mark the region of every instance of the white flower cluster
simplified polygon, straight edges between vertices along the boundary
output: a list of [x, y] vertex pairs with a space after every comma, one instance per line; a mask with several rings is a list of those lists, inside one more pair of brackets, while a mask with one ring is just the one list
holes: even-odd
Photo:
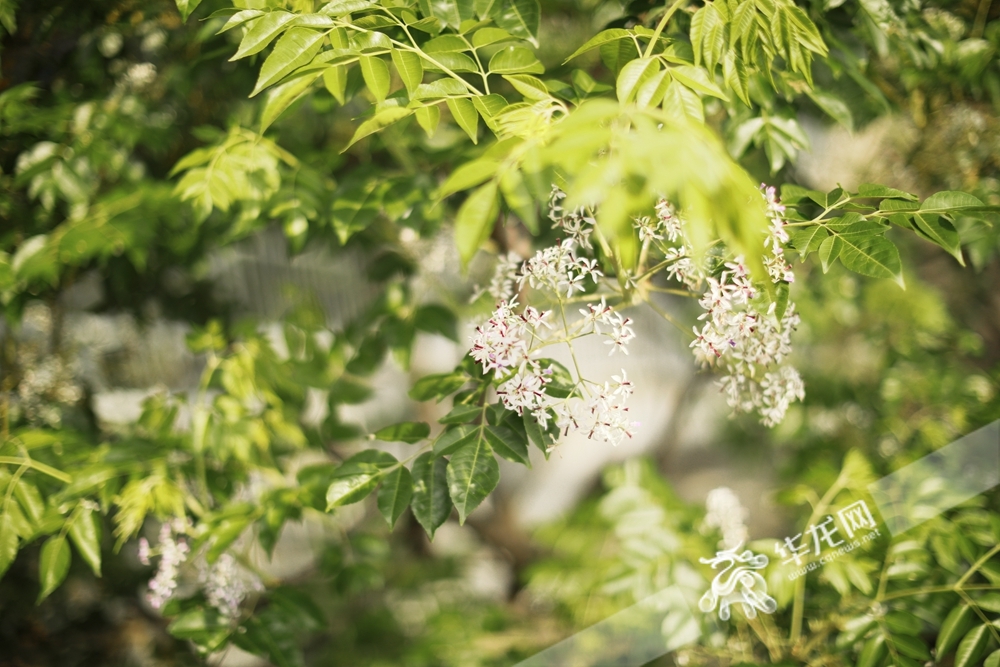
[[584, 398], [574, 397], [558, 402], [554, 406], [556, 425], [566, 436], [572, 429], [586, 434], [588, 438], [607, 442], [617, 447], [626, 437], [631, 438], [639, 424], [629, 419], [629, 408], [624, 404], [634, 391], [634, 384], [628, 380], [623, 368], [621, 375], [612, 376], [612, 381], [591, 389], [590, 395]]
[[778, 201], [775, 187], [762, 184], [761, 188], [767, 204], [767, 215], [771, 222], [764, 244], [770, 250], [771, 254], [764, 257], [764, 263], [773, 282], [794, 282], [794, 274], [791, 266], [784, 256], [783, 244], [789, 242], [789, 236], [784, 227], [786, 223], [783, 217], [786, 208]]
[[[726, 372], [719, 382], [729, 405], [736, 412], [758, 412], [764, 425], [773, 426], [781, 422], [791, 403], [804, 399], [804, 386], [796, 368], [781, 364], [791, 352], [791, 334], [800, 322], [794, 303], [789, 301], [780, 319], [777, 315], [777, 303], [771, 302], [763, 312], [759, 307], [758, 296], [742, 256], [724, 264], [724, 269], [718, 277], [705, 277], [702, 269], [693, 263], [687, 240], [680, 233], [681, 248], [667, 250], [667, 259], [676, 259], [667, 269], [669, 275], [693, 289], [704, 280], [708, 288], [698, 302], [705, 312], [698, 318], [704, 323], [694, 329], [695, 339], [691, 344], [696, 358], [705, 366], [715, 366]], [[789, 239], [781, 216], [785, 209], [778, 201], [774, 188], [761, 186], [771, 224], [765, 244], [771, 254], [763, 259], [773, 283], [794, 282], [792, 269], [785, 259], [783, 244]]]
[[140, 562], [145, 565], [150, 565], [150, 556], [159, 555], [158, 571], [148, 584], [147, 600], [153, 608], [159, 609], [171, 598], [177, 587], [180, 568], [190, 555], [190, 548], [186, 541], [178, 536], [187, 532], [186, 523], [178, 520], [164, 522], [161, 526], [156, 549], [151, 549], [147, 540], [143, 538], [139, 539], [138, 555]]
[[682, 283], [691, 290], [699, 290], [705, 278], [704, 268], [693, 259], [694, 254], [692, 246], [683, 232], [683, 221], [673, 204], [662, 197], [655, 206], [655, 220], [648, 217], [636, 218], [633, 222], [641, 241], [661, 241], [665, 239], [671, 243], [680, 244], [664, 248], [664, 258], [668, 265], [666, 269], [668, 277]]
[[555, 225], [564, 231], [568, 238], [577, 243], [580, 247], [588, 249], [592, 247], [589, 238], [594, 229], [595, 219], [587, 213], [586, 209], [582, 207], [572, 211], [566, 211], [561, 204], [567, 194], [553, 184], [549, 202], [549, 217]]
[[264, 587], [257, 577], [238, 565], [236, 560], [230, 553], [223, 553], [212, 566], [204, 564], [199, 568], [199, 582], [202, 586], [208, 603], [213, 607], [225, 618], [231, 620], [238, 616], [239, 607], [250, 593], [263, 591]]
[[749, 513], [741, 504], [739, 498], [729, 487], [719, 487], [710, 491], [706, 499], [706, 508], [707, 512], [704, 521], [705, 525], [710, 528], [718, 528], [722, 534], [722, 538], [720, 546], [724, 549], [735, 549], [746, 541], [749, 535], [747, 528], [744, 522]]
[[574, 252], [577, 243], [572, 239], [566, 239], [556, 245], [539, 251], [521, 266], [518, 284], [523, 288], [525, 282], [535, 289], [545, 289], [571, 298], [576, 291], [584, 292], [584, 280], [588, 277], [596, 283], [603, 274], [597, 267], [597, 260], [576, 256]]

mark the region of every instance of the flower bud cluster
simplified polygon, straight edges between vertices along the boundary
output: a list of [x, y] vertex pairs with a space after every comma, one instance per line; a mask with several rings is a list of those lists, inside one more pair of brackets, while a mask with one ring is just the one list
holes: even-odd
[[567, 238], [572, 240], [582, 248], [590, 249], [592, 247], [589, 239], [594, 230], [595, 219], [582, 207], [572, 211], [566, 211], [562, 204], [567, 194], [553, 184], [549, 200], [549, 217], [555, 225], [565, 233]]

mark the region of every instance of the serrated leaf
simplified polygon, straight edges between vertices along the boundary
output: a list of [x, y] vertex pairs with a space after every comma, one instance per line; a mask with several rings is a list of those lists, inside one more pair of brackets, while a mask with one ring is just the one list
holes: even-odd
[[660, 71], [661, 65], [658, 59], [652, 58], [638, 58], [627, 63], [621, 70], [616, 81], [616, 93], [620, 103], [625, 104], [632, 101], [639, 87], [647, 80]]
[[84, 508], [78, 515], [70, 526], [68, 533], [78, 552], [97, 577], [101, 577], [100, 526], [94, 513], [90, 508]]
[[472, 43], [475, 48], [479, 48], [504, 41], [508, 41], [516, 39], [505, 30], [493, 27], [487, 27], [477, 30], [472, 36]]
[[391, 80], [388, 67], [384, 60], [377, 56], [359, 56], [359, 63], [363, 78], [368, 89], [379, 103], [383, 102], [388, 94]]
[[979, 209], [985, 207], [982, 201], [975, 197], [966, 193], [958, 191], [942, 191], [928, 197], [920, 206], [920, 210], [925, 211], [944, 213], [955, 210]]
[[409, 444], [413, 444], [421, 441], [430, 436], [430, 428], [428, 424], [424, 422], [402, 422], [385, 427], [379, 430], [374, 433], [374, 438], [380, 440], [388, 442], [403, 442]]
[[927, 238], [947, 251], [963, 266], [965, 265], [961, 250], [961, 246], [959, 233], [949, 221], [937, 215], [920, 212], [916, 212], [911, 218], [917, 229]]
[[290, 23], [295, 20], [296, 15], [286, 11], [272, 11], [258, 19], [243, 38], [237, 51], [229, 60], [234, 61], [260, 52], [284, 30], [288, 28]]
[[455, 406], [443, 417], [437, 421], [442, 424], [466, 424], [472, 422], [482, 414], [482, 408], [475, 405], [464, 405], [460, 404]]
[[51, 594], [63, 581], [68, 573], [71, 557], [69, 545], [65, 537], [61, 535], [57, 535], [48, 539], [42, 547], [39, 562], [39, 578], [41, 589], [37, 602], [41, 602]]
[[423, 66], [421, 58], [414, 53], [398, 49], [394, 49], [391, 53], [391, 57], [395, 67], [407, 91], [411, 96], [421, 84], [423, 79]]
[[486, 426], [484, 436], [496, 454], [509, 461], [522, 464], [531, 467], [528, 455], [527, 441], [513, 430], [504, 426]]
[[17, 555], [19, 541], [17, 532], [15, 528], [13, 519], [9, 513], [6, 512], [0, 516], [0, 578], [7, 571]]
[[341, 152], [345, 152], [347, 150], [358, 141], [385, 128], [386, 127], [414, 113], [415, 110], [401, 107], [388, 107], [375, 114], [375, 116], [365, 121], [359, 125], [350, 141]]
[[488, 69], [490, 73], [501, 74], [514, 74], [519, 73], [540, 74], [546, 71], [544, 67], [529, 49], [519, 46], [512, 45], [497, 51], [490, 59]]
[[863, 183], [858, 186], [858, 194], [862, 197], [897, 198], [912, 201], [917, 201], [917, 196], [907, 192], [877, 184]]
[[669, 69], [671, 75], [674, 79], [696, 92], [714, 96], [727, 101], [728, 97], [710, 77], [707, 71], [701, 68], [692, 66], [677, 66]]
[[951, 610], [943, 622], [935, 644], [935, 652], [939, 660], [950, 652], [973, 624], [973, 613], [971, 608], [964, 604], [960, 604]]
[[665, 92], [662, 103], [663, 110], [670, 115], [681, 120], [693, 120], [704, 124], [704, 108], [700, 97], [688, 88], [672, 79]]
[[612, 28], [600, 32], [585, 43], [564, 60], [564, 64], [585, 53], [604, 44], [616, 41], [622, 39], [629, 39], [632, 33], [628, 30], [617, 28]]
[[489, 181], [475, 190], [463, 203], [456, 216], [455, 223], [455, 240], [463, 266], [467, 264], [482, 244], [489, 236], [498, 215], [497, 188], [497, 181]]
[[433, 447], [433, 455], [439, 457], [449, 455], [480, 437], [480, 427], [475, 425], [464, 424], [456, 428], [445, 431], [435, 440]]
[[436, 457], [429, 453], [424, 453], [415, 460], [412, 469], [413, 490], [411, 504], [414, 516], [432, 540], [437, 528], [443, 524], [451, 513], [452, 503], [448, 493], [447, 472], [448, 460]]
[[459, 522], [463, 525], [468, 515], [493, 491], [499, 481], [499, 467], [490, 446], [484, 438], [476, 438], [473, 442], [457, 450], [451, 457], [446, 472], [449, 494], [459, 514]]
[[539, 79], [530, 75], [509, 75], [502, 77], [506, 80], [520, 93], [527, 99], [536, 100], [543, 100], [551, 97], [544, 83]]
[[321, 31], [296, 27], [290, 29], [279, 39], [271, 53], [262, 65], [256, 85], [250, 95], [252, 97], [298, 68], [310, 62], [320, 48], [326, 35]]
[[836, 237], [843, 241], [843, 247], [839, 256], [843, 265], [850, 270], [860, 274], [875, 278], [893, 278], [902, 288], [903, 284], [901, 261], [897, 247], [890, 241], [881, 235], [859, 237], [841, 236]]
[[476, 109], [474, 104], [467, 98], [447, 98], [446, 103], [455, 121], [467, 134], [474, 144], [478, 144], [478, 132], [479, 114]]
[[958, 646], [955, 656], [954, 667], [971, 667], [977, 662], [984, 652], [990, 636], [989, 632], [989, 628], [986, 624], [982, 624], [975, 627], [967, 633]]
[[310, 91], [313, 82], [320, 76], [321, 72], [315, 72], [307, 75], [297, 77], [279, 85], [270, 90], [265, 97], [264, 107], [261, 113], [261, 125], [260, 132], [262, 133], [291, 105]]
[[843, 243], [840, 237], [835, 234], [826, 238], [820, 244], [818, 248], [818, 253], [824, 273], [828, 272], [831, 265], [840, 255], [843, 248]]
[[435, 104], [430, 106], [418, 107], [415, 111], [416, 118], [418, 123], [425, 132], [428, 137], [433, 136], [440, 120], [440, 110]]
[[391, 529], [410, 503], [413, 490], [413, 485], [410, 471], [401, 466], [384, 478], [377, 497], [377, 506]]
[[386, 469], [398, 464], [395, 458], [386, 452], [375, 450], [367, 450], [350, 457], [333, 472], [333, 480], [326, 492], [327, 512], [336, 507], [360, 501], [374, 490]]
[[490, 15], [498, 27], [507, 31], [513, 36], [528, 40], [533, 46], [538, 47], [537, 36], [541, 12], [539, 0], [498, 0], [493, 6]]

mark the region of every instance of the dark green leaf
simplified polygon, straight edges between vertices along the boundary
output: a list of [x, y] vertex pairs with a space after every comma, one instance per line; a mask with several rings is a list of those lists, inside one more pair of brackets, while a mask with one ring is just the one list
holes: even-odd
[[428, 304], [418, 308], [414, 316], [414, 324], [416, 328], [422, 331], [439, 334], [453, 341], [458, 342], [458, 321], [454, 312], [446, 307], [436, 304]]
[[528, 455], [527, 441], [525, 437], [504, 426], [486, 426], [485, 431], [485, 437], [495, 453], [509, 461], [522, 464], [530, 467], [530, 461]]
[[418, 442], [427, 438], [430, 433], [430, 428], [428, 424], [423, 422], [402, 422], [381, 429], [374, 433], [374, 438], [380, 440], [388, 442], [404, 442], [410, 444]]
[[442, 424], [466, 424], [472, 422], [483, 413], [481, 407], [473, 405], [457, 405], [446, 415], [437, 421]]
[[479, 438], [481, 434], [479, 426], [464, 424], [456, 428], [447, 430], [440, 434], [434, 443], [433, 448], [433, 454], [437, 457], [448, 455]]
[[448, 493], [447, 478], [447, 460], [426, 453], [419, 456], [414, 462], [412, 470], [413, 485], [412, 506], [413, 515], [425, 530], [431, 539], [436, 531], [447, 519], [452, 509], [452, 503]]
[[377, 498], [378, 507], [391, 529], [409, 504], [412, 496], [413, 486], [410, 471], [401, 466], [383, 479]]
[[458, 511], [460, 524], [464, 524], [467, 517], [492, 491], [499, 481], [499, 467], [490, 446], [484, 438], [475, 438], [472, 442], [458, 449], [451, 457], [447, 470], [447, 479], [449, 495]]
[[884, 638], [881, 634], [877, 634], [866, 641], [860, 653], [855, 667], [879, 667], [887, 652], [887, 648]]
[[902, 654], [911, 658], [923, 661], [930, 660], [932, 655], [924, 644], [918, 637], [905, 634], [893, 634], [892, 636], [892, 641], [897, 651]]
[[39, 603], [49, 596], [63, 581], [68, 573], [71, 557], [69, 544], [64, 536], [58, 535], [48, 539], [42, 547], [39, 562], [39, 578], [41, 589], [37, 602]]
[[429, 375], [419, 379], [410, 390], [408, 396], [414, 400], [425, 401], [434, 398], [440, 399], [453, 393], [462, 387], [470, 378], [463, 373], [453, 372], [448, 373]]

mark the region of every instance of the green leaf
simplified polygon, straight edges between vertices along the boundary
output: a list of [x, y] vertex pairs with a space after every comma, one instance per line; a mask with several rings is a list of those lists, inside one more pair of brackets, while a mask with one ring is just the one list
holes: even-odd
[[382, 482], [377, 498], [378, 507], [391, 529], [409, 504], [412, 496], [413, 484], [410, 471], [401, 466], [387, 476]]
[[616, 92], [619, 102], [623, 104], [630, 102], [641, 85], [660, 71], [661, 67], [659, 60], [654, 58], [639, 58], [629, 62], [623, 67], [616, 80]]
[[858, 195], [862, 197], [895, 198], [913, 201], [917, 201], [917, 196], [907, 192], [877, 184], [864, 183], [858, 186]]
[[831, 265], [840, 255], [843, 248], [843, 242], [839, 236], [835, 235], [826, 238], [818, 245], [818, 252], [824, 273], [828, 272]]
[[960, 639], [973, 624], [973, 611], [967, 604], [961, 604], [952, 609], [943, 622], [936, 641], [935, 652], [939, 660], [949, 653], [958, 644]]
[[[331, 220], [339, 240], [343, 245], [354, 234], [364, 229], [373, 222], [381, 207], [381, 201], [376, 181], [372, 180], [359, 182], [355, 180], [347, 180], [340, 185], [334, 194], [334, 200], [331, 210]], [[356, 134], [361, 131], [361, 127]]]
[[471, 0], [420, 0], [419, 5], [421, 12], [426, 16], [433, 16], [452, 28], [457, 30], [463, 21], [474, 17], [474, 8]]
[[493, 177], [497, 171], [498, 163], [492, 160], [481, 158], [461, 165], [455, 169], [438, 190], [437, 197], [444, 198], [460, 191], [476, 186]]
[[971, 667], [977, 662], [984, 652], [990, 637], [989, 630], [989, 626], [985, 624], [981, 624], [968, 632], [959, 644], [955, 657], [954, 667]]
[[337, 101], [342, 107], [346, 101], [347, 71], [347, 66], [335, 66], [323, 71], [323, 77], [324, 85], [328, 91]]
[[463, 203], [456, 216], [455, 223], [455, 239], [463, 265], [467, 265], [482, 244], [489, 236], [498, 215], [497, 186], [496, 181], [489, 181], [475, 190]]
[[448, 493], [447, 470], [448, 463], [446, 459], [434, 457], [431, 453], [424, 453], [414, 461], [412, 472], [413, 485], [412, 504], [413, 514], [432, 540], [437, 528], [443, 524], [451, 513], [452, 503]]
[[486, 27], [478, 30], [472, 35], [472, 44], [476, 49], [493, 44], [518, 39], [511, 35], [505, 30], [493, 27]]
[[456, 96], [463, 96], [468, 95], [468, 90], [457, 80], [450, 78], [444, 78], [425, 84], [420, 84], [411, 96], [414, 101], [424, 100], [441, 99]]
[[16, 557], [18, 549], [18, 534], [14, 524], [13, 518], [8, 511], [0, 516], [0, 576], [1, 578], [13, 562]]
[[430, 433], [430, 428], [428, 424], [424, 422], [403, 422], [382, 428], [374, 433], [374, 439], [390, 442], [404, 442], [409, 444], [413, 444], [427, 438]]
[[453, 407], [451, 411], [446, 415], [437, 421], [442, 424], [465, 424], [473, 421], [482, 414], [482, 408], [475, 405], [466, 405], [460, 404]]
[[879, 667], [887, 652], [887, 647], [883, 635], [879, 634], [870, 638], [864, 645], [860, 653], [855, 667]]
[[368, 0], [333, 0], [320, 8], [319, 13], [324, 15], [336, 17], [360, 11], [374, 6], [374, 4]]
[[183, 21], [186, 21], [192, 12], [201, 4], [201, 0], [176, 0], [176, 5]]
[[478, 144], [478, 131], [479, 115], [473, 103], [468, 98], [447, 98], [446, 103], [455, 121], [467, 134], [474, 144]]
[[874, 278], [893, 278], [902, 288], [903, 284], [901, 261], [898, 250], [894, 244], [883, 236], [879, 235], [875, 236], [855, 237], [840, 235], [836, 237], [843, 241], [843, 248], [840, 253], [839, 257], [844, 266], [854, 272]]
[[462, 387], [470, 378], [463, 373], [454, 372], [450, 373], [436, 374], [426, 376], [417, 381], [408, 393], [409, 397], [418, 401], [425, 401], [434, 398], [440, 399], [453, 393]]
[[326, 496], [327, 502], [327, 512], [336, 507], [360, 501], [370, 493], [377, 485], [385, 469], [399, 464], [391, 454], [377, 450], [366, 450], [351, 457], [334, 471], [334, 480], [328, 488]]
[[513, 87], [527, 99], [536, 100], [543, 100], [551, 97], [544, 83], [539, 79], [530, 75], [507, 75], [502, 77], [509, 82]]
[[367, 55], [372, 55], [385, 53], [391, 51], [393, 47], [391, 39], [383, 33], [374, 31], [355, 34], [349, 40], [350, 48]]
[[499, 467], [490, 446], [485, 438], [476, 438], [473, 442], [457, 450], [452, 456], [447, 468], [447, 481], [449, 494], [459, 513], [459, 524], [464, 524], [467, 517], [492, 491], [499, 481]]
[[360, 56], [359, 63], [363, 78], [366, 85], [375, 98], [378, 103], [384, 102], [389, 90], [391, 81], [388, 66], [383, 59], [377, 56]]
[[42, 547], [39, 562], [39, 577], [41, 588], [37, 603], [41, 602], [51, 594], [64, 580], [68, 572], [71, 558], [70, 549], [65, 536], [58, 535], [48, 539]]
[[501, 74], [511, 74], [520, 73], [541, 74], [546, 70], [535, 56], [533, 52], [526, 48], [512, 45], [499, 50], [491, 57], [488, 67], [490, 73]]
[[486, 426], [484, 435], [487, 441], [495, 452], [500, 456], [509, 461], [522, 464], [531, 467], [528, 455], [527, 441], [520, 435], [511, 429], [504, 426]]
[[604, 44], [616, 41], [622, 39], [628, 39], [632, 35], [631, 31], [619, 28], [613, 28], [602, 31], [589, 40], [565, 59], [564, 64], [585, 53]]
[[942, 191], [928, 197], [920, 206], [920, 211], [929, 211], [942, 213], [946, 213], [956, 210], [979, 209], [986, 207], [981, 200], [975, 197], [966, 193], [958, 191]]
[[983, 667], [1000, 667], [1000, 650], [996, 650], [989, 655], [984, 662]]
[[538, 217], [535, 203], [528, 190], [523, 177], [518, 170], [511, 168], [502, 174], [499, 183], [501, 192], [507, 205], [513, 210], [528, 230], [536, 236], [539, 232]]
[[423, 51], [428, 54], [462, 52], [471, 51], [470, 47], [466, 40], [457, 35], [451, 34], [445, 34], [427, 41], [422, 47]]
[[415, 110], [401, 107], [388, 107], [378, 112], [371, 118], [361, 123], [356, 130], [350, 141], [341, 151], [342, 153], [346, 151], [358, 141], [385, 128], [386, 127], [414, 113]]
[[892, 634], [892, 641], [897, 651], [902, 654], [911, 658], [923, 661], [930, 660], [931, 656], [930, 652], [921, 640], [916, 637], [903, 634]]
[[391, 53], [391, 57], [395, 67], [408, 93], [412, 96], [423, 80], [423, 66], [421, 58], [413, 52], [394, 49]]
[[538, 48], [537, 36], [541, 13], [539, 0], [499, 0], [494, 5], [495, 11], [490, 14], [497, 26], [514, 36], [530, 41], [534, 47]]
[[245, 9], [237, 12], [229, 17], [227, 21], [223, 26], [216, 34], [221, 34], [231, 29], [239, 26], [253, 19], [263, 16], [266, 13], [257, 9]]
[[430, 71], [439, 72], [445, 72], [445, 69], [455, 72], [479, 72], [479, 67], [475, 61], [469, 56], [462, 53], [447, 52], [435, 54], [426, 63], [425, 68]]
[[255, 96], [265, 88], [276, 82], [299, 67], [309, 63], [319, 50], [325, 37], [325, 33], [313, 29], [295, 27], [289, 30], [279, 39], [271, 53], [267, 58], [261, 68], [257, 82], [249, 97]]
[[701, 99], [690, 89], [676, 81], [672, 80], [665, 91], [662, 106], [663, 110], [670, 115], [681, 120], [690, 119], [704, 124], [704, 111]]
[[297, 77], [283, 83], [271, 89], [265, 97], [264, 107], [261, 113], [261, 125], [260, 132], [262, 133], [292, 104], [309, 92], [314, 81], [320, 76], [321, 72], [316, 72]]
[[670, 75], [675, 79], [697, 93], [714, 96], [727, 101], [729, 98], [715, 82], [711, 79], [706, 71], [699, 67], [694, 67], [690, 65], [680, 65], [679, 67], [670, 67]]
[[415, 110], [416, 119], [418, 123], [425, 132], [428, 137], [433, 136], [440, 120], [440, 109], [435, 105], [419, 107]]
[[963, 266], [965, 265], [961, 250], [961, 246], [959, 233], [949, 221], [937, 215], [919, 212], [912, 215], [912, 220], [918, 230], [927, 238], [947, 251]]
[[464, 424], [456, 428], [450, 429], [442, 433], [435, 441], [433, 447], [433, 454], [438, 457], [445, 456], [450, 454], [467, 445], [480, 437], [480, 427], [474, 425]]
[[94, 513], [90, 508], [84, 508], [70, 526], [68, 533], [75, 547], [83, 559], [91, 568], [97, 577], [101, 577], [100, 526]]
[[642, 108], [659, 106], [662, 101], [667, 89], [671, 82], [668, 72], [664, 70], [658, 72], [641, 84], [636, 94], [635, 100], [637, 105]]
[[257, 53], [261, 51], [295, 20], [296, 15], [285, 11], [272, 11], [257, 20], [243, 38], [237, 51], [229, 60], [234, 61]]

